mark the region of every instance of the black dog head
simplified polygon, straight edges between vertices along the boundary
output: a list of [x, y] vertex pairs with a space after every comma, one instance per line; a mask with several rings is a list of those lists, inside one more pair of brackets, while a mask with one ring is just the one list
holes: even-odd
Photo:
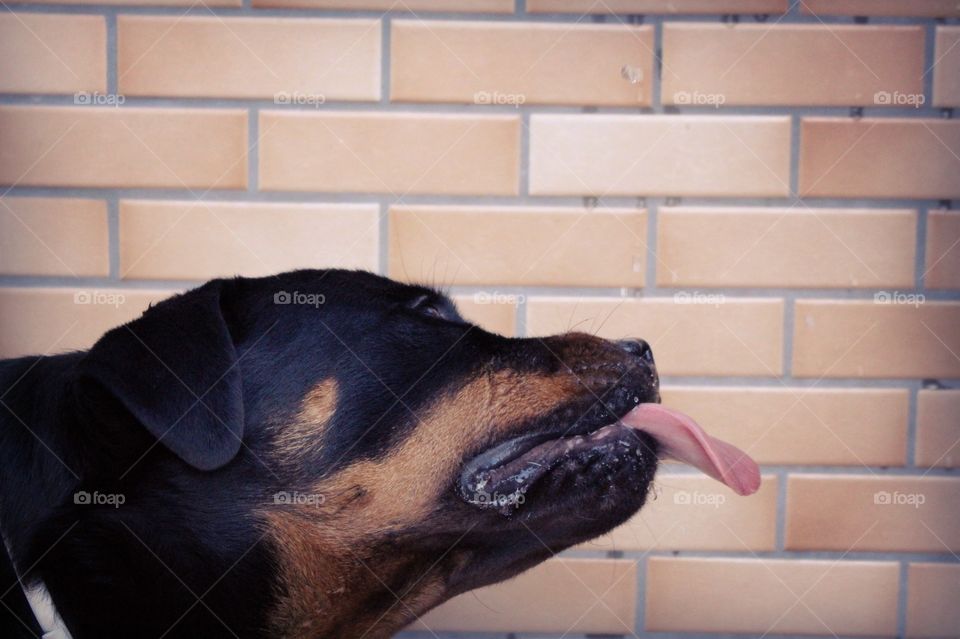
[[[218, 280], [154, 306], [136, 321], [107, 333], [77, 366], [79, 401], [90, 437], [106, 439], [85, 482], [117, 483], [128, 496], [122, 509], [98, 514], [98, 530], [124, 524], [174, 570], [189, 573], [200, 591], [233, 562], [263, 562], [220, 579], [209, 606], [228, 627], [239, 612], [229, 593], [249, 588], [261, 595], [245, 601], [241, 625], [257, 625], [270, 636], [385, 636], [453, 594], [512, 576], [556, 552], [614, 528], [642, 506], [657, 464], [655, 439], [617, 422], [638, 404], [660, 400], [651, 351], [642, 341], [610, 342], [576, 332], [543, 339], [509, 339], [465, 322], [448, 298], [429, 288], [401, 284], [363, 272], [299, 271], [261, 279]], [[154, 521], [180, 521], [182, 546], [166, 544]], [[196, 617], [190, 615], [176, 626], [186, 632]], [[100, 571], [124, 571], [121, 561]]]

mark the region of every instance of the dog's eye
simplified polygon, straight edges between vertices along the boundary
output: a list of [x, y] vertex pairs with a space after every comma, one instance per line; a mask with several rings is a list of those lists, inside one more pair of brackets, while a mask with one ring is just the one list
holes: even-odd
[[439, 318], [443, 318], [443, 314], [440, 310], [431, 300], [428, 296], [421, 296], [414, 301], [410, 306], [411, 309], [429, 317]]

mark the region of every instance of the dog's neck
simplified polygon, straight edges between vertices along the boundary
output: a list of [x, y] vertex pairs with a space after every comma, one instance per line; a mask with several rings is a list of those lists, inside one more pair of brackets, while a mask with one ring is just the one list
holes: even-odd
[[412, 552], [408, 549], [373, 548], [365, 544], [362, 536], [346, 527], [322, 524], [297, 514], [274, 514], [269, 517], [277, 548], [282, 550], [280, 594], [272, 614], [274, 635], [300, 639], [322, 636], [381, 638], [390, 637], [450, 596], [447, 583], [450, 573], [467, 559], [460, 550], [444, 554], [434, 551]]

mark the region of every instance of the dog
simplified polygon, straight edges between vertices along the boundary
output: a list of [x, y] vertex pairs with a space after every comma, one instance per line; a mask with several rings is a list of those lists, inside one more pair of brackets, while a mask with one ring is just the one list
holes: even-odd
[[189, 637], [387, 638], [453, 595], [510, 578], [564, 549], [609, 531], [643, 507], [661, 455], [689, 460], [745, 494], [756, 489], [755, 464], [659, 407], [659, 380], [650, 347], [642, 340], [609, 341], [579, 332], [540, 338], [507, 338], [466, 322], [449, 298], [429, 287], [400, 283], [361, 271], [301, 270], [263, 278], [218, 279], [150, 307], [140, 318], [108, 332], [88, 351], [0, 362], [0, 527], [7, 552], [0, 568], [3, 637], [37, 637], [45, 628], [30, 597], [39, 588], [50, 597], [59, 622], [74, 639]]

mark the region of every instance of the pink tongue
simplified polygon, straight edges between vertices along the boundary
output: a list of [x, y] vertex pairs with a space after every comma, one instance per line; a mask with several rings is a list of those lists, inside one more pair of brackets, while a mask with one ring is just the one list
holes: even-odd
[[660, 457], [669, 457], [696, 467], [709, 476], [727, 485], [741, 495], [748, 495], [757, 491], [760, 485], [759, 469], [755, 461], [737, 447], [708, 435], [699, 425], [686, 415], [658, 404], [644, 403], [635, 408], [621, 419], [624, 424], [648, 433], [658, 441], [661, 447]]

